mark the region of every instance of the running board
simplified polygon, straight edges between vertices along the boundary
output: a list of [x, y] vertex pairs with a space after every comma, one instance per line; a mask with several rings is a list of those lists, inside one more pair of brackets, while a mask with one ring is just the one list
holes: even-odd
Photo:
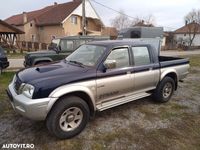
[[148, 93], [137, 93], [139, 94], [134, 94], [130, 96], [117, 99], [102, 103], [103, 104], [99, 104], [96, 106], [98, 111], [102, 111], [113, 107], [127, 103], [132, 101], [146, 97], [152, 95]]

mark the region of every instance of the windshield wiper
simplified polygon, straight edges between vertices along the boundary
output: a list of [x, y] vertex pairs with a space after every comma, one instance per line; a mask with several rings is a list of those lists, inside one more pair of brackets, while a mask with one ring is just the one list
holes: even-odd
[[82, 67], [84, 66], [83, 63], [76, 61], [74, 61], [70, 60], [69, 62], [76, 64]]

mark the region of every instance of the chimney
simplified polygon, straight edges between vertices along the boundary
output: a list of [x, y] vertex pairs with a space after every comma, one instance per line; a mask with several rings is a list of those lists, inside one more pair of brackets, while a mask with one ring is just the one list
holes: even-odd
[[55, 2], [54, 1], [54, 5], [57, 5], [59, 3]]
[[23, 22], [24, 24], [27, 23], [28, 19], [27, 21], [27, 13], [25, 12], [23, 12]]

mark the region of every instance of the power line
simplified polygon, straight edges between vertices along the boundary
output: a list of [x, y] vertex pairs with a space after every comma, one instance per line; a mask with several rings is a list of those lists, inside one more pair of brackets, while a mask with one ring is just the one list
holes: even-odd
[[136, 17], [132, 17], [132, 16], [126, 14], [116, 10], [110, 7], [100, 3], [94, 0], [91, 0], [97, 4], [101, 5], [102, 6], [115, 12], [128, 17], [134, 19], [138, 19]]
[[[137, 19], [139, 18], [133, 17], [131, 16], [116, 10], [110, 7], [98, 2], [95, 0], [90, 0], [97, 4], [104, 7], [117, 13], [128, 17], [133, 19]], [[164, 26], [163, 27], [172, 29], [176, 29], [177, 28]]]

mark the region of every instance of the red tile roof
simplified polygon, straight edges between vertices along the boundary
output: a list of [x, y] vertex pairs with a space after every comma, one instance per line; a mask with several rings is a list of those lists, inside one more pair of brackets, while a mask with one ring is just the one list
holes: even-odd
[[[65, 18], [71, 14], [73, 10], [77, 8], [81, 3], [81, 1], [75, 0], [74, 1], [66, 3], [60, 4], [56, 4], [49, 6], [46, 7], [42, 9], [34, 11], [29, 12], [25, 13], [27, 14], [27, 21], [35, 20], [36, 21], [36, 25], [40, 26], [49, 25], [61, 24], [61, 23]], [[10, 17], [5, 20], [4, 21], [12, 25], [14, 25], [19, 26], [24, 24], [23, 21], [23, 13], [21, 14], [15, 15]]]
[[1, 20], [0, 19], [0, 24], [4, 26], [5, 26], [11, 30], [12, 31], [9, 31], [3, 30], [4, 31], [0, 30], [0, 33], [13, 33], [20, 34], [24, 34], [24, 32], [16, 27], [5, 22]]
[[189, 32], [190, 31], [194, 31], [195, 26], [197, 29], [197, 33], [200, 33], [200, 24], [195, 23], [191, 23], [189, 24], [184, 26], [174, 31], [176, 34], [184, 34]]

